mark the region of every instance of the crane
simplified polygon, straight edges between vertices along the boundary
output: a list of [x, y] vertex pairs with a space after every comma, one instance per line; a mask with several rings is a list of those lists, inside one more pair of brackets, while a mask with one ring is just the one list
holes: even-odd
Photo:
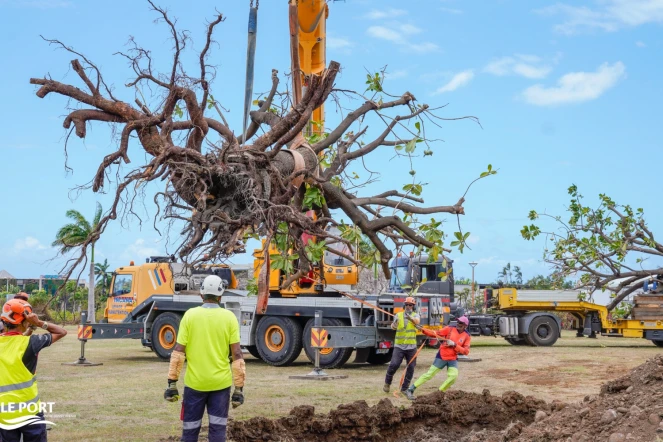
[[[289, 20], [293, 101], [293, 105], [299, 103], [304, 95], [309, 78], [313, 75], [321, 75], [326, 67], [326, 22], [329, 12], [326, 0], [289, 0]], [[282, 297], [296, 297], [302, 295], [330, 294], [325, 289], [326, 284], [347, 290], [358, 282], [358, 266], [349, 260], [338, 256], [329, 251], [325, 252], [322, 262], [314, 264], [314, 270], [285, 288], [280, 288], [283, 276], [280, 270], [272, 269], [269, 259], [265, 260], [265, 256], [279, 253], [274, 243], [269, 244], [265, 254], [265, 239], [261, 249], [254, 249], [254, 276], [258, 282], [258, 311], [263, 315], [266, 311], [270, 292]], [[321, 134], [324, 130], [324, 105], [314, 110], [310, 121], [302, 136]], [[335, 249], [347, 255], [351, 251], [343, 244], [329, 245], [328, 249]], [[314, 211], [310, 211], [309, 216], [315, 217]], [[337, 236], [341, 233], [336, 231]]]

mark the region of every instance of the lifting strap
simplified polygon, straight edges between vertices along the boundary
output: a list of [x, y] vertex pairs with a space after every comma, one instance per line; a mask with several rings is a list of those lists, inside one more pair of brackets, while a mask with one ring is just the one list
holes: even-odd
[[[247, 62], [246, 67], [245, 100], [244, 105], [243, 132], [245, 135], [248, 125], [250, 110], [252, 103], [254, 76], [254, 67], [256, 46], [257, 24], [257, 20], [258, 2], [254, 8], [251, 0], [248, 28]], [[244, 140], [245, 144], [248, 140]]]

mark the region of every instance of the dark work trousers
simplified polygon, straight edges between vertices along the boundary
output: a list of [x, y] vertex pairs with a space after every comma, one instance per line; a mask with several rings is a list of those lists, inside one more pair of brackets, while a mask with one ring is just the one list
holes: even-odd
[[404, 391], [408, 388], [413, 376], [416, 364], [416, 359], [413, 361], [417, 349], [404, 350], [395, 346], [393, 353], [385, 378], [385, 383], [391, 385], [394, 376], [404, 359], [409, 364], [407, 368], [403, 384], [400, 390]]
[[185, 386], [184, 390], [181, 415], [181, 419], [183, 422], [183, 429], [181, 441], [186, 442], [197, 442], [202, 423], [202, 419], [206, 407], [209, 419], [209, 434], [208, 438], [209, 442], [226, 442], [226, 430], [229, 407], [230, 395], [230, 387], [222, 390], [207, 392], [203, 392], [197, 391]]
[[[0, 442], [47, 442], [47, 432], [45, 424], [34, 424], [12, 430], [4, 430], [0, 429]], [[43, 413], [37, 415], [43, 418]]]

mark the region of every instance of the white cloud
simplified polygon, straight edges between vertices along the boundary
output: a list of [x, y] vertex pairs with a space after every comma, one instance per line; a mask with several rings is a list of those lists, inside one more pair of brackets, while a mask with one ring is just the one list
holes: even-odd
[[609, 89], [616, 85], [619, 80], [625, 78], [625, 67], [623, 63], [618, 62], [611, 65], [605, 63], [600, 66], [596, 72], [577, 72], [566, 74], [559, 79], [556, 86], [546, 87], [540, 84], [535, 85], [528, 88], [523, 92], [523, 97], [528, 103], [540, 106], [548, 106], [583, 102], [596, 99]]
[[544, 78], [549, 74], [552, 69], [548, 63], [544, 63], [541, 58], [533, 55], [516, 54], [512, 56], [503, 57], [495, 60], [490, 63], [484, 68], [484, 72], [500, 76], [504, 76], [513, 74], [522, 76], [527, 78], [534, 79]]
[[441, 7], [443, 8], [439, 8], [439, 10], [446, 13], [455, 14], [462, 14], [463, 12], [462, 10], [453, 8]]
[[399, 26], [399, 29], [405, 34], [411, 35], [421, 33], [422, 31], [421, 29], [413, 25], [409, 24], [404, 24]]
[[6, 1], [0, 0], [0, 6], [7, 5], [16, 7], [20, 7], [42, 9], [46, 9], [67, 8], [73, 6], [73, 2], [69, 1], [59, 0], [22, 0]]
[[663, 0], [601, 0], [596, 2], [598, 7], [592, 9], [585, 6], [581, 7], [560, 3], [537, 10], [538, 13], [551, 16], [561, 15], [565, 17], [564, 21], [554, 26], [555, 30], [560, 33], [570, 35], [585, 29], [589, 30], [597, 29], [609, 32], [613, 32], [623, 28], [638, 26], [649, 23], [663, 23]]
[[438, 94], [453, 91], [468, 84], [472, 80], [474, 76], [474, 72], [471, 70], [465, 70], [454, 75], [448, 83], [441, 87], [437, 89], [435, 93]]
[[370, 26], [366, 31], [368, 35], [374, 38], [385, 40], [400, 45], [409, 50], [420, 53], [434, 52], [440, 48], [435, 44], [430, 42], [412, 43], [406, 36], [416, 34], [422, 32], [422, 30], [416, 26], [405, 24], [401, 24], [388, 27], [376, 25], [377, 26]]
[[407, 77], [408, 75], [408, 71], [406, 70], [397, 70], [389, 73], [388, 70], [385, 74], [385, 78], [392, 80]]
[[143, 238], [138, 238], [133, 244], [129, 245], [121, 255], [121, 259], [125, 261], [133, 260], [136, 262], [144, 261], [145, 258], [152, 256], [160, 256], [164, 254], [158, 249], [154, 247], [149, 246]]
[[39, 240], [30, 236], [20, 239], [16, 240], [14, 244], [13, 251], [15, 253], [19, 253], [25, 251], [44, 250], [49, 247], [43, 245]]
[[481, 238], [477, 235], [470, 235], [467, 240], [467, 243], [471, 245], [474, 245], [479, 243], [480, 239]]
[[391, 8], [384, 10], [377, 10], [375, 9], [370, 11], [366, 16], [367, 18], [377, 20], [387, 19], [402, 16], [407, 14], [406, 10]]
[[637, 41], [636, 44], [636, 46], [642, 48], [646, 47], [646, 44], [645, 43], [641, 41]]
[[339, 37], [327, 37], [327, 47], [333, 49], [348, 49], [355, 45], [349, 40], [345, 38]]
[[402, 35], [396, 31], [382, 26], [372, 26], [367, 29], [367, 33], [372, 37], [389, 41], [400, 44], [403, 44], [405, 41]]
[[421, 54], [426, 53], [434, 52], [439, 50], [439, 46], [431, 42], [422, 42], [424, 43], [410, 44], [408, 45], [409, 49]]

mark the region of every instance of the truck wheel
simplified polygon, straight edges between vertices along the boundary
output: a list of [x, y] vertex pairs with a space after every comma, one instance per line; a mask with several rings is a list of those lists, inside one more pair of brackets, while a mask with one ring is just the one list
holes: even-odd
[[663, 347], [663, 340], [652, 340], [653, 343], [658, 347]]
[[171, 353], [175, 347], [176, 343], [177, 334], [179, 327], [181, 316], [177, 314], [168, 312], [160, 314], [155, 320], [152, 325], [151, 338], [152, 348], [158, 357], [165, 361], [169, 361]]
[[[320, 350], [320, 368], [338, 368], [342, 366], [348, 361], [352, 354], [354, 348], [350, 347], [351, 348], [325, 348]], [[304, 350], [311, 363], [315, 363], [315, 348], [311, 346], [311, 328], [313, 328], [314, 320], [312, 317], [306, 324], [304, 332]], [[346, 326], [350, 324], [341, 319], [335, 318], [323, 318], [323, 326]]]
[[256, 332], [256, 345], [258, 353], [261, 359], [272, 366], [286, 366], [291, 364], [297, 359], [301, 352], [302, 348], [302, 328], [300, 324], [291, 318], [275, 316], [265, 316], [259, 321]]
[[257, 349], [257, 346], [246, 346], [247, 351], [254, 357], [261, 360], [262, 359]]
[[559, 335], [559, 331], [557, 323], [554, 319], [548, 316], [541, 316], [534, 318], [530, 324], [529, 332], [526, 338], [527, 342], [535, 346], [552, 346], [557, 340]]
[[382, 365], [390, 362], [393, 354], [393, 348], [387, 353], [377, 354], [373, 348], [368, 357], [367, 362], [372, 365]]
[[524, 339], [516, 338], [505, 338], [506, 341], [512, 345], [517, 346], [531, 345]]

